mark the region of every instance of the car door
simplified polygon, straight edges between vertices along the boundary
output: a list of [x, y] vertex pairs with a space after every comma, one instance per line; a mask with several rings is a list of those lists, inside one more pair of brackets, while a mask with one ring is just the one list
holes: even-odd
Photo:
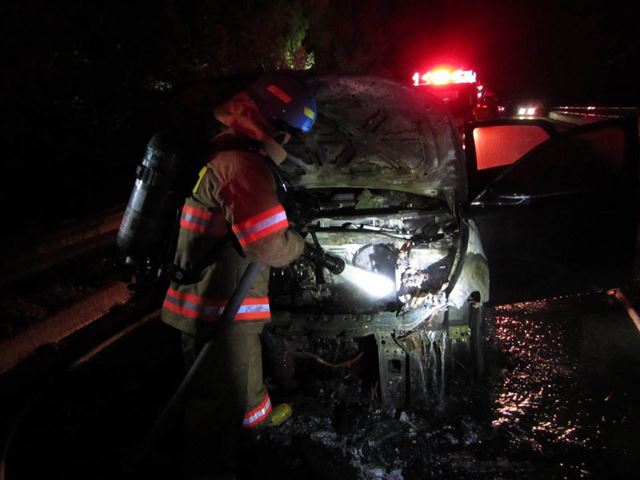
[[494, 304], [609, 288], [620, 285], [629, 278], [632, 271], [637, 227], [638, 153], [637, 125], [634, 118], [619, 118], [576, 127], [561, 131], [546, 123], [508, 121], [468, 125], [465, 132], [465, 141], [471, 202], [464, 215], [474, 220], [479, 230], [491, 271], [491, 300]]

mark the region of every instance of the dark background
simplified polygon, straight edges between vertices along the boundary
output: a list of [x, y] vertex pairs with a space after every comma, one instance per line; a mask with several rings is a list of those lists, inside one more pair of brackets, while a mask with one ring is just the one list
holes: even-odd
[[0, 193], [3, 241], [18, 232], [43, 230], [61, 220], [91, 215], [95, 211], [127, 202], [136, 165], [151, 134], [163, 125], [166, 100], [189, 83], [223, 75], [248, 74], [270, 69], [311, 67], [311, 72], [374, 73], [409, 83], [412, 73], [442, 62], [476, 69], [479, 79], [507, 101], [534, 99], [549, 104], [639, 105], [640, 93], [635, 86], [640, 49], [640, 39], [631, 2], [562, 1], [350, 0], [137, 0], [81, 1], [11, 0], [0, 5], [1, 66], [0, 89], [1, 133]]

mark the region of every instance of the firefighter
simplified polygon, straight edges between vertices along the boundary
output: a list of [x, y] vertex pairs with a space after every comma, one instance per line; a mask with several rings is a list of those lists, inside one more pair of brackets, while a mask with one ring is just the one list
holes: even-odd
[[263, 382], [260, 334], [270, 315], [268, 284], [270, 267], [286, 266], [303, 252], [304, 240], [289, 224], [285, 210], [278, 198], [274, 174], [267, 162], [279, 164], [287, 157], [284, 145], [292, 133], [310, 131], [317, 115], [315, 99], [305, 84], [291, 73], [278, 72], [263, 75], [245, 91], [238, 93], [213, 111], [217, 120], [227, 127], [211, 141], [208, 160], [192, 193], [183, 207], [175, 262], [183, 280], [171, 282], [163, 305], [162, 320], [183, 332], [183, 350], [187, 364], [192, 363], [203, 344], [203, 336], [217, 320], [249, 263], [253, 261], [263, 262], [264, 266], [243, 302], [233, 322], [214, 329], [213, 348], [185, 394], [185, 466], [192, 475], [207, 475], [233, 472], [237, 463], [237, 443], [242, 429], [255, 429], [281, 425], [293, 413], [289, 404], [273, 405]]

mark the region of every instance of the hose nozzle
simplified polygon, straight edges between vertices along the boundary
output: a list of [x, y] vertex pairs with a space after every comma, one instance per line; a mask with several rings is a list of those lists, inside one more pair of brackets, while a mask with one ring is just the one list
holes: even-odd
[[312, 230], [311, 235], [313, 242], [313, 247], [309, 245], [307, 248], [307, 252], [310, 259], [316, 264], [316, 275], [318, 283], [324, 283], [324, 277], [322, 273], [322, 269], [323, 267], [330, 271], [332, 274], [337, 275], [341, 274], [344, 270], [346, 265], [344, 260], [338, 256], [327, 252], [322, 248], [318, 241], [316, 234]]
[[344, 271], [345, 267], [345, 261], [341, 258], [335, 255], [328, 253], [323, 250], [319, 255], [318, 262], [325, 268], [335, 275], [339, 275]]

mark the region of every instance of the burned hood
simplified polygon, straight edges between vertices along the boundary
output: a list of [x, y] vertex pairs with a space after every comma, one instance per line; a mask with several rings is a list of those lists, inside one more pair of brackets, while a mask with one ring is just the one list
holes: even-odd
[[466, 200], [466, 181], [458, 133], [449, 117], [438, 100], [394, 81], [368, 76], [345, 76], [331, 75], [311, 78], [307, 81], [315, 94], [318, 105], [318, 118], [311, 132], [287, 145], [289, 155], [281, 167], [295, 185], [309, 188], [356, 187], [394, 190], [444, 198], [452, 205]]

